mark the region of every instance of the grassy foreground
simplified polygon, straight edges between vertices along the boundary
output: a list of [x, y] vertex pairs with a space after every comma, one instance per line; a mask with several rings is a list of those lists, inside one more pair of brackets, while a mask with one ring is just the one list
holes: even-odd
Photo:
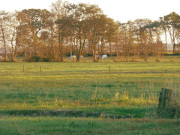
[[172, 61], [168, 57], [165, 61], [159, 62], [115, 62], [107, 61], [96, 63], [88, 62], [74, 63], [76, 62], [54, 63], [27, 63], [23, 62], [13, 63], [0, 63], [0, 134], [5, 135], [11, 134], [16, 135], [33, 134], [123, 134], [128, 135], [132, 134], [161, 135], [172, 134], [174, 135], [179, 133], [180, 126], [179, 120], [170, 119], [168, 120], [157, 119], [156, 112], [158, 104], [158, 99], [161, 88], [171, 88], [176, 93], [180, 93], [180, 57], [176, 55], [176, 59]]
[[103, 119], [81, 118], [73, 118], [51, 117], [4, 117], [0, 117], [0, 131], [1, 129], [0, 135], [55, 135], [101, 135], [99, 134], [106, 135], [111, 135], [109, 134], [116, 135], [179, 135], [180, 131], [180, 121], [176, 120], [167, 120], [163, 119], [159, 120], [141, 119], [118, 120], [107, 119]]

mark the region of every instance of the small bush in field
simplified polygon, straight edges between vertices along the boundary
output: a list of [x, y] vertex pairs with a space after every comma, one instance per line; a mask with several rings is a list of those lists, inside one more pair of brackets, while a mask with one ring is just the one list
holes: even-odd
[[38, 56], [33, 56], [24, 60], [27, 62], [50, 62], [52, 60], [49, 58], [45, 58]]

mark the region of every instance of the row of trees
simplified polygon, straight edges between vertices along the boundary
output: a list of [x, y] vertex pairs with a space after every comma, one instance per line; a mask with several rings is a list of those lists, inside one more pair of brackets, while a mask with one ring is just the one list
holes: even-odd
[[10, 60], [15, 62], [18, 52], [21, 52], [26, 59], [32, 58], [33, 56], [51, 59], [51, 61], [64, 61], [64, 55], [76, 55], [78, 62], [82, 55], [93, 55], [93, 62], [98, 60], [96, 55], [102, 56], [102, 54], [109, 53], [111, 56], [116, 54], [118, 58], [126, 55], [128, 61], [128, 57], [133, 55], [136, 58], [142, 56], [146, 62], [149, 54], [153, 55], [157, 57], [166, 49], [168, 37], [170, 38], [173, 46], [173, 52], [174, 54], [180, 40], [180, 17], [177, 13], [173, 12], [165, 16], [154, 22], [148, 19], [139, 19], [125, 23], [116, 22], [112, 19], [107, 17], [98, 6], [80, 3], [76, 5], [59, 0], [51, 5], [51, 11], [44, 9], [26, 9], [13, 13], [9, 13], [5, 11], [0, 11], [0, 47], [4, 49], [4, 60], [6, 61]]

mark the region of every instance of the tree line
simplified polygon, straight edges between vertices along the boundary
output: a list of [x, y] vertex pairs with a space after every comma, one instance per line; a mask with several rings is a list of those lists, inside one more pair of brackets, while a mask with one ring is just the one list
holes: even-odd
[[174, 12], [159, 18], [156, 22], [149, 19], [139, 19], [125, 23], [116, 22], [112, 19], [106, 16], [100, 8], [96, 5], [91, 5], [82, 3], [74, 4], [59, 0], [51, 4], [51, 10], [43, 9], [26, 9], [12, 13], [5, 11], [0, 11], [0, 48], [3, 48], [4, 53], [4, 61], [16, 61], [17, 55], [23, 55], [25, 60], [31, 60], [31, 58], [42, 58], [48, 61], [64, 61], [64, 57], [69, 55], [70, 56], [75, 55], [77, 60], [80, 61], [82, 56], [86, 56], [88, 55], [93, 56], [93, 61], [98, 61], [103, 54], [116, 55], [116, 61], [124, 57], [128, 62], [129, 56], [134, 56], [135, 59], [141, 57], [146, 61], [148, 60], [148, 56], [151, 55], [155, 56], [158, 60], [160, 55], [167, 49], [168, 39], [170, 39], [173, 46], [173, 54], [175, 54], [178, 49], [180, 40], [180, 16]]

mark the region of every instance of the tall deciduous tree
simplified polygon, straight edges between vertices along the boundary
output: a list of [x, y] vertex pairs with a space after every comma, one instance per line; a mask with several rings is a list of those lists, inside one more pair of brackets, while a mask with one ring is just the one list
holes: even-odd
[[[62, 0], [57, 0], [57, 1], [51, 4], [51, 16], [52, 14], [51, 18], [53, 23], [52, 22], [51, 29], [51, 40], [54, 41], [58, 41], [59, 51], [60, 61], [63, 61], [64, 53], [64, 47], [63, 43], [64, 37], [63, 32], [64, 34], [63, 29], [64, 31], [63, 26], [64, 28], [63, 23], [65, 22], [64, 18], [66, 15], [66, 11], [65, 7], [67, 4], [67, 2], [63, 2]], [[52, 46], [54, 49], [54, 44]], [[53, 24], [54, 22], [54, 26]]]
[[180, 39], [179, 33], [180, 29], [180, 17], [177, 13], [173, 12], [168, 15], [164, 16], [164, 21], [165, 21], [167, 25], [166, 25], [170, 36], [171, 42], [173, 46], [173, 54], [175, 54], [175, 49], [179, 39]]
[[0, 42], [2, 43], [4, 51], [4, 60], [7, 61], [8, 59], [7, 48], [7, 44], [8, 40], [7, 42], [9, 36], [8, 31], [9, 27], [8, 29], [9, 17], [8, 12], [4, 11], [0, 11]]
[[142, 54], [145, 61], [147, 61], [149, 52], [150, 52], [150, 45], [149, 34], [147, 30], [146, 30], [144, 26], [151, 24], [152, 21], [148, 19], [139, 19], [134, 21], [136, 29], [135, 34], [136, 32], [136, 41], [138, 44], [140, 49], [140, 53]]
[[[73, 4], [68, 4], [70, 5], [66, 6], [67, 12], [66, 20], [72, 20], [68, 23], [66, 23], [66, 26], [70, 29], [73, 34], [71, 36], [74, 38], [77, 58], [77, 61], [80, 61], [80, 58], [88, 44], [94, 46], [98, 42], [97, 38], [97, 34], [95, 30], [97, 27], [97, 21], [96, 23], [97, 17], [96, 19], [97, 14], [101, 14], [103, 12], [97, 6], [93, 5], [83, 4], [81, 3], [77, 5]], [[89, 38], [89, 42], [88, 40]], [[67, 19], [68, 18], [70, 19]], [[93, 20], [95, 21], [92, 21]], [[70, 24], [72, 25], [69, 25]]]
[[17, 31], [17, 43], [20, 45], [24, 45], [29, 47], [29, 52], [33, 54], [30, 55], [38, 55], [38, 52], [41, 50], [38, 50], [38, 44], [39, 46], [38, 40], [39, 42], [40, 33], [42, 30], [47, 28], [49, 23], [50, 12], [45, 9], [25, 9], [18, 13], [17, 20], [19, 21], [19, 25]]
[[18, 23], [16, 19], [17, 14], [15, 13], [11, 13], [9, 16], [9, 40], [11, 48], [10, 50], [11, 52], [11, 61], [16, 61], [17, 51], [18, 46], [17, 46], [16, 42], [17, 30]]

